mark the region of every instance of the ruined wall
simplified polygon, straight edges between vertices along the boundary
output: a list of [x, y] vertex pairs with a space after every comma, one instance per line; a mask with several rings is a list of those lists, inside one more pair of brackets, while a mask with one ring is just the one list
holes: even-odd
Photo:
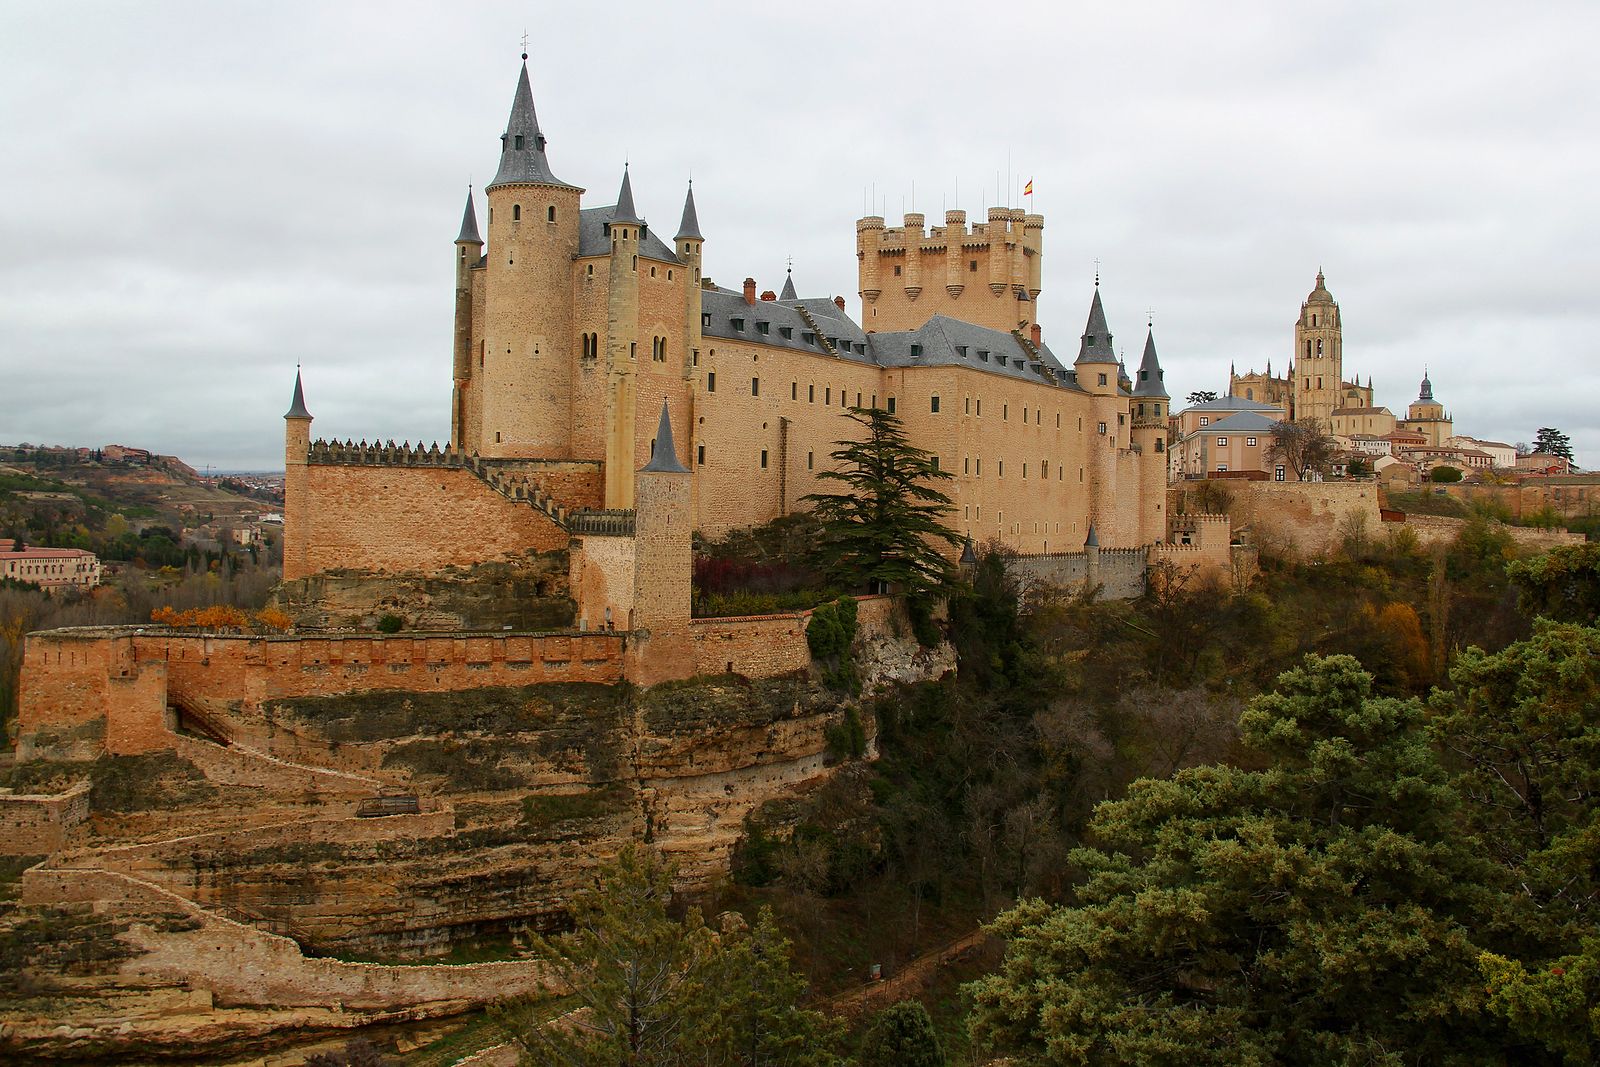
[[551, 518], [527, 502], [511, 500], [494, 491], [471, 471], [460, 467], [417, 467], [312, 463], [307, 468], [307, 497], [303, 508], [306, 550], [305, 573], [285, 571], [286, 580], [329, 570], [435, 573], [449, 566], [463, 567], [567, 547], [567, 534]]
[[[1511, 526], [1495, 523], [1495, 529], [1509, 536], [1520, 549], [1532, 552], [1539, 552], [1562, 546], [1585, 543], [1584, 535], [1572, 533], [1564, 529], [1545, 529]], [[1420, 545], [1450, 544], [1455, 541], [1469, 520], [1452, 517], [1408, 514], [1404, 526], [1416, 533]]]
[[0, 855], [44, 855], [63, 847], [68, 830], [88, 818], [90, 783], [85, 779], [62, 793], [42, 795], [0, 793]]

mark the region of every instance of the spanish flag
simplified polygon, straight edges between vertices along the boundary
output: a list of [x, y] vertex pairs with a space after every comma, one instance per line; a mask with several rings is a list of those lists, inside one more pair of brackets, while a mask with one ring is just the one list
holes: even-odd
[[1033, 196], [1033, 180], [1029, 179], [1025, 186], [1023, 193], [1024, 196]]

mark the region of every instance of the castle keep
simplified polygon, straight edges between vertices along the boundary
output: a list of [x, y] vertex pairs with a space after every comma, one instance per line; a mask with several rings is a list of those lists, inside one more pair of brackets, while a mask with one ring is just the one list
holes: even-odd
[[524, 62], [501, 141], [499, 169], [485, 190], [486, 226], [470, 193], [455, 246], [455, 313], [450, 440], [442, 447], [314, 440], [299, 379], [286, 423], [285, 579], [294, 580], [337, 569], [424, 573], [566, 548], [579, 627], [640, 630], [647, 611], [663, 636], [672, 612], [686, 611], [690, 532], [713, 536], [787, 515], [817, 484], [837, 440], [858, 428], [842, 415], [851, 407], [882, 407], [901, 418], [908, 437], [952, 473], [953, 527], [976, 542], [995, 540], [1024, 553], [1077, 551], [1093, 526], [1106, 549], [1147, 547], [1167, 539], [1165, 434], [1169, 403], [1153, 339], [1148, 335], [1135, 381], [1118, 361], [1097, 283], [1076, 357], [1069, 366], [1044, 343], [1034, 310], [1042, 287], [1043, 217], [999, 206], [971, 226], [959, 210], [931, 229], [913, 212], [896, 228], [875, 215], [857, 221], [861, 321], [847, 314], [843, 298], [801, 298], [791, 276], [779, 294], [718, 287], [702, 274], [704, 235], [691, 186], [670, 241], [643, 217], [626, 167], [614, 203], [596, 206], [554, 171]]

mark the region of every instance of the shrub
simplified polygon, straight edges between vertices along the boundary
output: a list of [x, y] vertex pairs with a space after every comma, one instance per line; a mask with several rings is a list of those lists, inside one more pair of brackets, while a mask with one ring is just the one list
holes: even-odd
[[827, 727], [824, 734], [829, 756], [836, 761], [861, 758], [866, 752], [866, 732], [860, 716], [854, 706], [846, 708], [843, 718], [840, 722]]
[[399, 632], [403, 628], [404, 622], [399, 616], [392, 614], [385, 614], [377, 621], [377, 628], [379, 632], [390, 634]]
[[1429, 478], [1433, 483], [1449, 483], [1460, 482], [1463, 477], [1463, 471], [1450, 466], [1437, 466], [1430, 471]]

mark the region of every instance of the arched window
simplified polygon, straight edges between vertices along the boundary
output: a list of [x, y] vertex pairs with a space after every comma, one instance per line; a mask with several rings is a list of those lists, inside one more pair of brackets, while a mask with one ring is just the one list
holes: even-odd
[[520, 221], [520, 205], [513, 205], [513, 221]]
[[547, 207], [547, 218], [549, 222], [556, 222], [556, 208], [553, 204]]
[[1323, 341], [1319, 339], [1316, 343], [1316, 353], [1319, 358], [1323, 355]]
[[1246, 400], [1253, 400], [1253, 389], [1247, 388], [1246, 395]]

